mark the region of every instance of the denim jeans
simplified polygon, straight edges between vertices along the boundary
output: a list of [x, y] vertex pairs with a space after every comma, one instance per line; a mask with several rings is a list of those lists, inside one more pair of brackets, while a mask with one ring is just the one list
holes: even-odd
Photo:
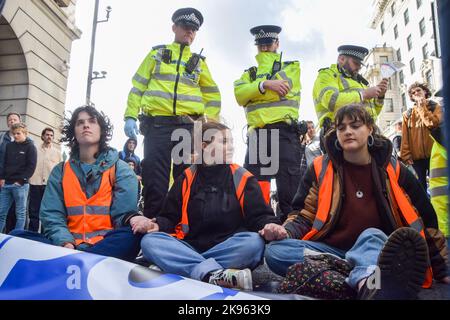
[[29, 184], [25, 184], [21, 186], [14, 184], [7, 184], [9, 185], [4, 185], [0, 194], [0, 232], [3, 232], [6, 223], [6, 219], [8, 214], [9, 209], [14, 201], [15, 202], [16, 208], [16, 222], [15, 229], [23, 230], [25, 226], [26, 216], [27, 203], [29, 188]]
[[[77, 250], [125, 260], [133, 262], [140, 250], [140, 242], [143, 235], [133, 233], [130, 227], [122, 227], [108, 232], [102, 240], [91, 246], [91, 245], [82, 244], [77, 246]], [[48, 244], [53, 244], [51, 240], [47, 238], [42, 234], [36, 232], [21, 230], [15, 230], [10, 233], [10, 235], [23, 238]]]
[[285, 277], [288, 267], [296, 263], [303, 261], [304, 256], [323, 253], [332, 254], [342, 259], [346, 259], [353, 268], [349, 276], [346, 280], [351, 287], [356, 289], [359, 281], [370, 276], [375, 270], [379, 254], [388, 238], [388, 236], [380, 230], [375, 228], [369, 228], [362, 232], [351, 249], [346, 251], [332, 247], [320, 242], [298, 240], [296, 239], [287, 239], [279, 241], [274, 241], [267, 246], [265, 256], [266, 262], [270, 269], [279, 275]]
[[257, 267], [262, 258], [264, 249], [264, 240], [260, 237], [258, 233], [250, 232], [245, 232], [237, 233], [231, 237], [201, 254], [186, 242], [178, 239], [162, 232], [156, 232], [145, 235], [141, 242], [142, 251], [145, 258], [159, 267], [165, 272], [176, 274], [183, 276], [192, 278], [200, 281], [210, 272], [222, 269], [233, 268], [240, 269]]

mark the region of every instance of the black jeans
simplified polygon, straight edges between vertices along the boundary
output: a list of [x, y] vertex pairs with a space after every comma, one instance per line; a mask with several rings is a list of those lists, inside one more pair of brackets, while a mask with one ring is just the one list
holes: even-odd
[[[298, 133], [294, 128], [284, 123], [278, 123], [265, 126], [263, 129], [267, 129], [267, 155], [272, 158], [271, 139], [273, 133], [273, 129], [279, 129], [279, 139], [272, 142], [278, 144], [279, 152], [278, 162], [279, 166], [278, 171], [271, 175], [263, 174], [260, 169], [270, 167], [270, 164], [266, 165], [261, 163], [259, 148], [259, 141], [265, 137], [261, 135], [261, 129], [256, 129], [257, 149], [251, 151], [256, 153], [257, 163], [250, 163], [249, 144], [247, 142], [247, 150], [244, 167], [256, 177], [260, 181], [269, 181], [274, 177], [276, 180], [277, 192], [279, 201], [279, 205], [281, 212], [281, 219], [284, 221], [292, 209], [291, 203], [294, 197], [300, 182], [301, 176], [301, 147]], [[277, 159], [272, 159], [272, 161], [276, 161]]]
[[[184, 129], [191, 134], [193, 127], [193, 123], [188, 121], [188, 119], [180, 117], [140, 117], [141, 132], [144, 134], [144, 158], [142, 162], [142, 176], [143, 188], [142, 195], [144, 199], [144, 214], [146, 217], [153, 218], [162, 210], [163, 203], [168, 191], [170, 173], [172, 161], [171, 153], [174, 146], [181, 141], [171, 141], [171, 137], [173, 132], [178, 129]], [[172, 174], [174, 181], [190, 164], [188, 163], [174, 164]], [[185, 156], [190, 160], [190, 154]]]
[[[11, 231], [15, 229], [16, 221], [15, 206], [15, 202], [13, 201], [8, 213], [6, 221], [5, 230], [4, 229], [5, 234], [7, 234]], [[1, 189], [0, 187], [0, 191], [1, 193]], [[1, 233], [1, 229], [0, 231]]]
[[418, 180], [426, 192], [427, 189], [427, 181], [426, 179], [429, 172], [430, 162], [430, 158], [425, 158], [427, 159], [414, 160], [413, 167], [416, 172], [418, 176]]
[[46, 185], [30, 185], [29, 200], [29, 221], [28, 230], [38, 232], [40, 219], [39, 218], [39, 213], [42, 200], [45, 190]]

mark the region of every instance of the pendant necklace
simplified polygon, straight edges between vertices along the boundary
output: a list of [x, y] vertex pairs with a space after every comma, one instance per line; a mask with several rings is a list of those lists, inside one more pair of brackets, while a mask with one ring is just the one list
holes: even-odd
[[[351, 174], [348, 176], [350, 177], [350, 181], [351, 181], [353, 185], [356, 190], [355, 197], [356, 195], [356, 198], [360, 199], [364, 197], [364, 194], [360, 187], [356, 185], [352, 178]], [[371, 156], [369, 162], [370, 163], [371, 161]]]

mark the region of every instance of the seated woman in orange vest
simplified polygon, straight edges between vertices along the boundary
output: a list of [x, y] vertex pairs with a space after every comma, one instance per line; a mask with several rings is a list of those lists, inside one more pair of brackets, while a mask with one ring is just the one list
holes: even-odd
[[61, 141], [66, 142], [70, 148], [70, 158], [67, 162], [58, 164], [51, 172], [41, 206], [40, 213], [44, 234], [26, 231], [19, 232], [13, 231], [12, 235], [64, 247], [132, 261], [139, 252], [142, 235], [134, 234], [131, 229], [130, 223], [137, 214], [137, 180], [136, 176], [126, 163], [119, 159], [118, 152], [107, 145], [113, 132], [108, 118], [91, 106], [84, 106], [76, 109], [73, 113], [71, 118], [67, 119], [62, 131], [63, 136]]
[[263, 256], [265, 243], [263, 237], [268, 240], [281, 239], [285, 231], [279, 224], [279, 220], [264, 200], [257, 180], [244, 168], [232, 163], [233, 147], [231, 131], [225, 125], [214, 122], [207, 122], [202, 125], [201, 147], [202, 161], [196, 161], [197, 165], [191, 166], [176, 180], [167, 197], [163, 209], [154, 222], [142, 216], [141, 221], [132, 225], [134, 230], [150, 232], [142, 239], [141, 245], [144, 257], [159, 267], [165, 272], [173, 273], [222, 286], [246, 290], [252, 290], [251, 269], [257, 267]]
[[[305, 174], [293, 202], [294, 210], [284, 225], [288, 238], [270, 243], [267, 247], [265, 256], [269, 269], [284, 277], [289, 266], [302, 261], [306, 255], [321, 253], [332, 254], [347, 261], [353, 269], [343, 285], [348, 285], [358, 291], [359, 298], [414, 298], [421, 286], [430, 287], [433, 278], [449, 283], [446, 270], [447, 250], [443, 234], [438, 230], [437, 217], [426, 194], [415, 177], [402, 164], [391, 157], [392, 145], [389, 140], [378, 134], [374, 121], [365, 108], [355, 105], [340, 108], [335, 117], [335, 128], [326, 137], [326, 155], [316, 158]], [[380, 274], [381, 290], [378, 283], [372, 283]], [[430, 258], [432, 271], [428, 264]]]

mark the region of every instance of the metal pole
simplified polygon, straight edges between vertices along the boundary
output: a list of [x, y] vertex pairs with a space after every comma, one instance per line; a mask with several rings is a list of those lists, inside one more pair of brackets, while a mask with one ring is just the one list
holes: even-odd
[[95, 48], [95, 43], [97, 24], [99, 2], [99, 1], [100, 0], [95, 0], [95, 6], [93, 18], [92, 34], [91, 39], [91, 45], [90, 58], [88, 74], [87, 82], [86, 99], [86, 104], [90, 106], [91, 100], [91, 93], [92, 77], [93, 67]]

